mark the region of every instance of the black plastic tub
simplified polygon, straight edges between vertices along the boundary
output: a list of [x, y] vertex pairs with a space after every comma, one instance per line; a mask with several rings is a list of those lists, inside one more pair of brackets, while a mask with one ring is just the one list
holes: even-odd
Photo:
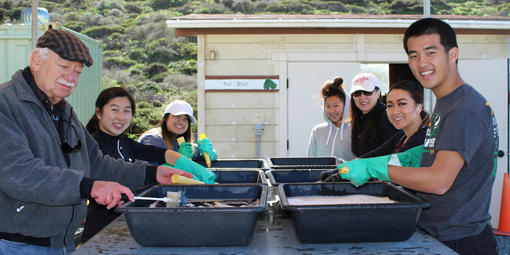
[[335, 157], [269, 157], [268, 160], [268, 164], [270, 169], [330, 169], [335, 168], [339, 164], [343, 163], [343, 160], [339, 159]]
[[267, 185], [268, 182], [263, 171], [259, 169], [233, 169], [227, 168], [225, 169], [211, 169], [211, 171], [215, 173], [217, 177], [216, 182], [221, 184], [242, 183], [259, 183], [265, 185]]
[[217, 184], [215, 185], [160, 185], [154, 186], [141, 193], [140, 196], [151, 197], [166, 197], [166, 191], [184, 191], [188, 199], [202, 200], [234, 200], [238, 199], [255, 200], [255, 205], [248, 207], [213, 207], [209, 208], [187, 207], [170, 208], [164, 207], [148, 208], [152, 201], [137, 200], [133, 203], [129, 202], [118, 207], [117, 211], [125, 214], [129, 229], [136, 242], [143, 246], [169, 247], [176, 246], [243, 246], [248, 244], [252, 239], [258, 214], [265, 211], [267, 187], [259, 184]]
[[320, 174], [324, 171], [334, 170], [332, 169], [273, 169], [266, 171], [266, 175], [271, 185], [276, 186], [282, 183], [312, 183], [317, 181]]
[[[416, 225], [422, 208], [427, 208], [429, 204], [390, 183], [378, 182], [369, 182], [359, 187], [355, 187], [348, 183], [324, 183], [302, 184], [280, 184], [278, 188], [283, 209], [289, 212], [293, 220], [296, 232], [301, 242], [310, 243], [351, 242], [386, 242], [403, 241], [409, 239], [416, 230]], [[301, 196], [339, 196], [352, 194], [361, 194], [381, 196], [387, 196], [399, 203], [389, 204], [358, 204], [326, 205], [322, 204], [298, 205], [289, 205], [287, 198]]]
[[[268, 165], [266, 161], [263, 159], [219, 159], [217, 160], [212, 162], [210, 168], [237, 168], [235, 169], [242, 168], [249, 168], [268, 169]], [[206, 165], [205, 161], [197, 161], [197, 163], [202, 164], [200, 165], [207, 166]]]

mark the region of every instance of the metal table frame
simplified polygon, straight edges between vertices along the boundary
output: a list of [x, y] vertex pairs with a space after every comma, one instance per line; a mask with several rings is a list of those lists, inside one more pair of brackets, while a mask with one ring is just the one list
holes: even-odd
[[255, 254], [274, 255], [315, 254], [398, 254], [402, 255], [409, 254], [457, 254], [437, 240], [419, 230], [414, 233], [409, 240], [398, 242], [356, 243], [301, 243], [296, 235], [291, 219], [285, 214], [279, 213], [274, 216], [267, 214], [261, 215], [258, 219], [253, 238], [249, 245], [237, 247], [232, 246], [226, 247], [144, 247], [138, 244], [131, 235], [123, 215], [118, 218], [81, 246], [73, 254], [79, 255], [88, 254], [114, 254], [121, 255], [135, 254], [139, 255], [148, 254], [188, 254], [207, 255], [216, 254], [220, 255], [231, 254], [242, 255]]

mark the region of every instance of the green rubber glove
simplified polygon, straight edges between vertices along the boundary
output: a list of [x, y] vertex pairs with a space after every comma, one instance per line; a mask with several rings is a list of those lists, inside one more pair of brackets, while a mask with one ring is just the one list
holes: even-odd
[[420, 145], [400, 153], [377, 157], [361, 159], [346, 162], [336, 167], [340, 173], [341, 178], [350, 180], [353, 185], [358, 186], [362, 185], [367, 182], [371, 178], [376, 178], [380, 180], [391, 181], [388, 175], [388, 165], [411, 167], [419, 167], [421, 163], [422, 152], [423, 150], [423, 145]]
[[193, 153], [192, 145], [191, 144], [187, 142], [183, 142], [179, 147], [180, 148], [176, 151], [179, 153], [184, 156], [188, 158], [191, 158]]
[[207, 153], [210, 157], [211, 160], [214, 161], [217, 159], [216, 151], [213, 148], [212, 142], [207, 138], [205, 138], [203, 139], [198, 141], [198, 149], [199, 149], [202, 156], [202, 152], [203, 152]]
[[180, 157], [179, 157], [174, 166], [168, 164], [164, 164], [164, 166], [167, 166], [179, 169], [190, 173], [194, 175], [193, 179], [201, 181], [207, 184], [213, 184], [215, 183], [216, 175], [208, 169], [197, 163], [183, 156], [182, 156]]

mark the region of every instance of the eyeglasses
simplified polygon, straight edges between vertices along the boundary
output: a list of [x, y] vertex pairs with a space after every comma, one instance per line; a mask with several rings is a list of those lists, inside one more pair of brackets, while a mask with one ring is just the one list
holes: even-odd
[[376, 87], [374, 90], [370, 91], [359, 90], [352, 93], [353, 97], [357, 97], [361, 96], [361, 94], [365, 95], [366, 96], [371, 96], [374, 92], [375, 91], [378, 89]]
[[73, 111], [71, 108], [69, 119], [69, 125], [72, 130], [73, 130], [76, 137], [78, 141], [76, 145], [75, 146], [71, 146], [67, 141], [65, 137], [66, 136], [62, 136], [62, 141], [61, 148], [64, 153], [67, 153], [78, 152], [82, 149], [82, 145], [81, 140], [80, 140], [76, 130], [73, 123], [72, 122], [72, 115]]

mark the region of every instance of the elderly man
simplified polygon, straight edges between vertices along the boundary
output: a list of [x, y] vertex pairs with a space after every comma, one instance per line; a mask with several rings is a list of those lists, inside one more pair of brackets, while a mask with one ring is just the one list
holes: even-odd
[[93, 61], [86, 46], [72, 33], [60, 30], [50, 29], [38, 40], [37, 49], [31, 53], [28, 67], [15, 73], [10, 81], [0, 86], [0, 160], [2, 164], [0, 171], [0, 254], [67, 254], [74, 251], [73, 235], [86, 216], [86, 198], [90, 196], [98, 202], [112, 208], [122, 203], [120, 194], [126, 194], [132, 201], [133, 195], [130, 189], [157, 182], [170, 185], [172, 174], [181, 174], [192, 178], [189, 173], [167, 167], [151, 167], [141, 161], [132, 164], [103, 155], [96, 142], [86, 131], [64, 98], [68, 96], [74, 91], [84, 65], [91, 66]]

